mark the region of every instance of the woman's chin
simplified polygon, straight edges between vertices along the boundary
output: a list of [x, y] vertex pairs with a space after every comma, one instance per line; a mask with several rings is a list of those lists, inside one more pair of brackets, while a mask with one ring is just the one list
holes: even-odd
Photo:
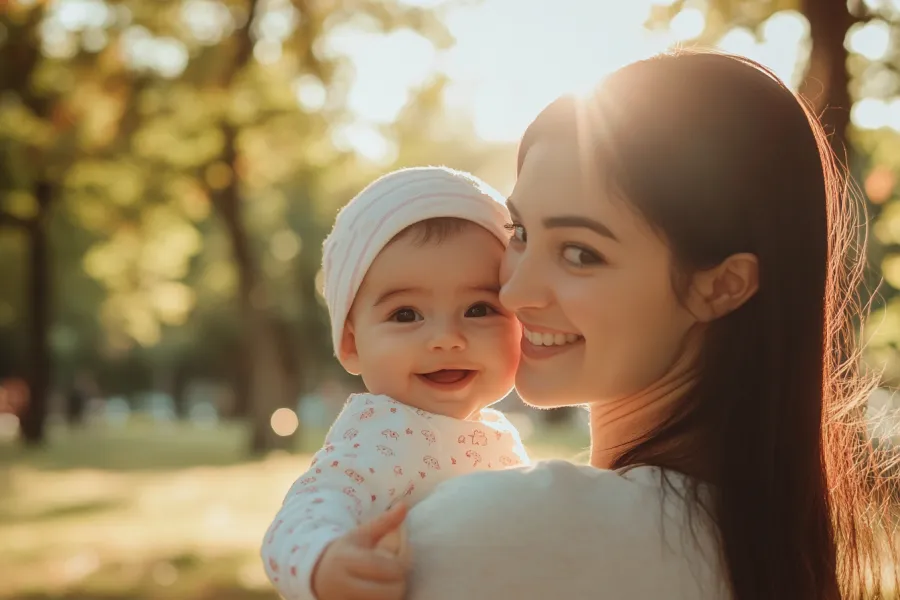
[[562, 375], [550, 376], [546, 373], [530, 373], [527, 368], [520, 367], [516, 377], [516, 392], [524, 403], [534, 408], [547, 409], [584, 404], [583, 395], [578, 394], [572, 383], [571, 379], [566, 379]]

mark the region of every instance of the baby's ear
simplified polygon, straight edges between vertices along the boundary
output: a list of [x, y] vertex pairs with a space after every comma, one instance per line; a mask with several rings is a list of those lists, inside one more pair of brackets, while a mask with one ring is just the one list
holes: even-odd
[[359, 356], [352, 322], [348, 320], [345, 324], [342, 334], [338, 356], [339, 361], [347, 372], [353, 375], [360, 375], [359, 360]]

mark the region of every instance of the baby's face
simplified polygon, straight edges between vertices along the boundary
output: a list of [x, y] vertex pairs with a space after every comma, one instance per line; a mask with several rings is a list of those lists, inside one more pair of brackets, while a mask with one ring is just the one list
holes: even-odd
[[354, 302], [341, 349], [342, 361], [351, 371], [358, 371], [370, 392], [388, 395], [401, 402], [427, 411], [463, 419], [503, 397], [513, 388], [520, 352], [521, 330], [517, 319], [501, 307], [498, 301], [500, 263], [505, 248], [492, 234], [474, 224], [444, 240], [417, 243], [414, 235], [404, 235], [390, 243], [377, 257], [368, 271]]

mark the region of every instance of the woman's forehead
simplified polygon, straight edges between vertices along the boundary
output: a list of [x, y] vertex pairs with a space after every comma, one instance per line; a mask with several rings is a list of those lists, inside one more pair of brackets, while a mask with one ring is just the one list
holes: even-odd
[[509, 199], [510, 212], [527, 223], [562, 216], [583, 216], [606, 224], [621, 241], [636, 237], [658, 236], [650, 225], [621, 192], [602, 165], [598, 165], [599, 158], [596, 152], [589, 152], [566, 140], [549, 138], [535, 141], [524, 158], [515, 187]]
[[597, 158], [579, 150], [576, 145], [560, 140], [538, 140], [528, 151], [523, 162], [509, 203], [524, 217], [531, 216], [541, 218], [559, 213], [570, 213], [598, 217], [618, 212], [622, 208], [612, 206], [611, 197], [614, 188], [595, 163]]

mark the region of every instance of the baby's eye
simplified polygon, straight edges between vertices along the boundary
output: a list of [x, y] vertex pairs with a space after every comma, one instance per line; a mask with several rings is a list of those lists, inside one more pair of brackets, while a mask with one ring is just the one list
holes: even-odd
[[408, 323], [423, 320], [423, 317], [413, 309], [409, 308], [400, 308], [391, 315], [391, 320], [401, 323]]
[[476, 318], [485, 317], [498, 312], [495, 309], [486, 303], [478, 303], [469, 308], [464, 315], [467, 318]]

